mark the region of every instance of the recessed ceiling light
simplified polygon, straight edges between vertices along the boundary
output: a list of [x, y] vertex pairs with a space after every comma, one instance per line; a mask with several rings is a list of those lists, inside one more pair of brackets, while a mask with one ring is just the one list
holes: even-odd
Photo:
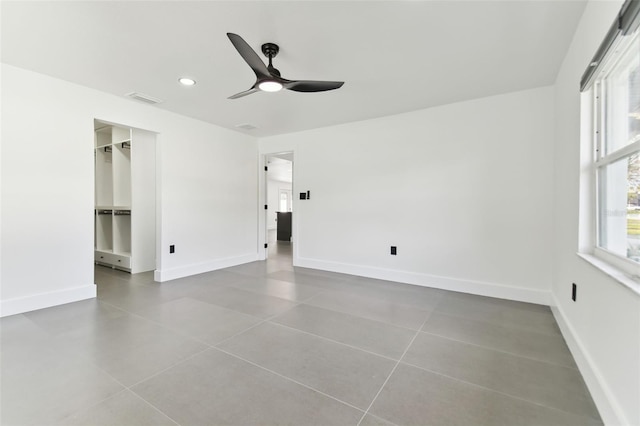
[[196, 84], [195, 80], [194, 80], [190, 78], [183, 77], [178, 80], [182, 85], [188, 86], [192, 86]]

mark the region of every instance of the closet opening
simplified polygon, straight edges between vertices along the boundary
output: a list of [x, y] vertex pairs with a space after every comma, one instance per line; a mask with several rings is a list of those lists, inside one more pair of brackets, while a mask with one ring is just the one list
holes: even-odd
[[96, 265], [128, 272], [132, 274], [156, 270], [156, 133], [95, 119], [94, 124], [95, 197], [94, 204], [94, 261]]

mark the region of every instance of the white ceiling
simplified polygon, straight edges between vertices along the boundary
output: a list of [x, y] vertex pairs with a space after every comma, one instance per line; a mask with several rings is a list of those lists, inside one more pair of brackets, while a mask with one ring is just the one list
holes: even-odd
[[[256, 136], [268, 136], [389, 115], [454, 102], [552, 84], [585, 5], [585, 1], [481, 1], [233, 1], [135, 1], [1, 2], [1, 61], [121, 96], [136, 91], [162, 99], [161, 108]], [[256, 77], [229, 42], [226, 32], [239, 33], [259, 54], [262, 42], [277, 42], [281, 50], [274, 63], [285, 78], [346, 81], [342, 89], [320, 93], [299, 93], [295, 92], [259, 93], [231, 101], [226, 97], [252, 87]], [[191, 76], [198, 84], [188, 88], [176, 83], [179, 76]], [[234, 126], [250, 123], [258, 129], [246, 131]]]
[[282, 158], [286, 156], [279, 156], [275, 155], [271, 156], [267, 159], [268, 169], [267, 175], [269, 179], [279, 181], [285, 182], [292, 183], [293, 174], [292, 167], [292, 161], [285, 158]]

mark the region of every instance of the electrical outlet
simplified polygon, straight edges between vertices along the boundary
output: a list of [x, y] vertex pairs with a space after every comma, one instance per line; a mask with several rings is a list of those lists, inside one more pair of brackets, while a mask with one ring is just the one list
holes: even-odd
[[169, 253], [171, 254], [175, 253], [175, 245], [170, 245], [169, 248]]
[[574, 302], [576, 301], [577, 295], [577, 284], [573, 283], [572, 283], [572, 293], [571, 297]]
[[393, 255], [397, 255], [397, 247], [395, 246], [391, 246], [390, 250], [390, 254]]

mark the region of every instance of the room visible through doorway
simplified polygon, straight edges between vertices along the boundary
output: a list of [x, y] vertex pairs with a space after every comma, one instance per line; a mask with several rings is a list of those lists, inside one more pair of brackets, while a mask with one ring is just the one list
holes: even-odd
[[294, 238], [293, 231], [293, 195], [292, 191], [293, 181], [293, 152], [273, 154], [267, 155], [265, 159], [267, 168], [266, 173], [266, 197], [267, 207], [265, 211], [266, 217], [266, 228], [268, 249], [266, 254], [269, 259], [277, 258], [287, 263], [292, 264], [292, 247]]

